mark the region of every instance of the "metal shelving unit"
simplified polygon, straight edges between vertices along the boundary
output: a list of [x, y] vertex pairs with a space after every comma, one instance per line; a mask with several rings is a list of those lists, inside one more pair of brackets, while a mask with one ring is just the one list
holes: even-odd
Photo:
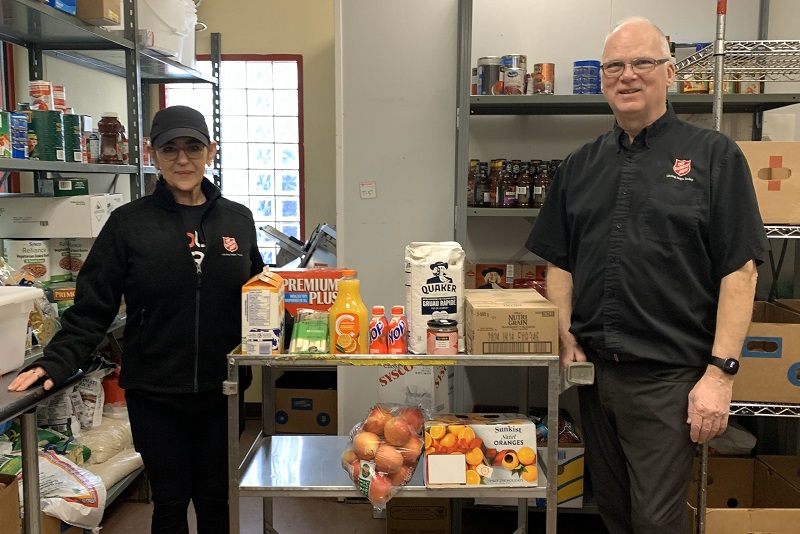
[[539, 208], [533, 208], [529, 209], [523, 208], [477, 208], [469, 207], [467, 210], [467, 217], [521, 217], [534, 218], [538, 216], [539, 212]]
[[[482, 96], [469, 96], [470, 116], [484, 115], [611, 115], [611, 110], [603, 95], [486, 95]], [[751, 113], [769, 110], [800, 103], [800, 95], [794, 94], [732, 94], [726, 96], [723, 104], [725, 113]], [[713, 94], [669, 94], [668, 99], [676, 113], [688, 114], [711, 113], [713, 104]]]
[[800, 404], [767, 403], [763, 403], [732, 401], [729, 415], [750, 416], [789, 417], [800, 417]]
[[[758, 82], [775, 81], [800, 81], [800, 40], [759, 40], [757, 41], [728, 41], [724, 43], [725, 67], [721, 81], [754, 81]], [[709, 45], [675, 65], [678, 74], [692, 76], [698, 80], [710, 80], [714, 74], [714, 45]]]
[[[304, 497], [332, 496], [343, 497], [364, 495], [357, 491], [340, 465], [340, 456], [347, 446], [348, 436], [275, 436], [275, 409], [273, 368], [342, 366], [421, 365], [543, 367], [548, 371], [547, 385], [548, 399], [548, 428], [556, 428], [558, 423], [558, 394], [565, 386], [559, 373], [559, 358], [555, 355], [458, 355], [454, 356], [418, 355], [296, 355], [280, 354], [268, 356], [241, 355], [238, 350], [228, 356], [228, 378], [222, 387], [228, 398], [228, 451], [230, 528], [231, 534], [239, 533], [239, 500], [241, 496], [262, 497], [264, 532], [275, 532], [272, 526], [272, 498], [277, 496]], [[514, 497], [520, 499], [518, 514], [519, 533], [527, 532], [528, 511], [527, 498], [547, 498], [547, 534], [556, 534], [556, 500], [557, 486], [555, 477], [548, 479], [544, 488], [501, 488], [495, 487], [433, 488], [425, 487], [420, 464], [409, 484], [398, 491], [397, 497]], [[243, 460], [239, 462], [239, 446], [238, 423], [239, 417], [238, 384], [239, 368], [243, 365], [262, 366], [262, 429]], [[545, 466], [557, 466], [557, 441], [550, 440], [547, 446]]]

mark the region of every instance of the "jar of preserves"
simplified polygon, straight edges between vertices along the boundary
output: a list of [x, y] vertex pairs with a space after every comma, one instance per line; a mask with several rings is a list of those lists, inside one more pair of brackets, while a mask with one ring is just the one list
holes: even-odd
[[458, 352], [458, 324], [456, 320], [448, 319], [434, 319], [427, 322], [428, 327], [427, 332], [427, 354], [432, 355], [456, 355]]

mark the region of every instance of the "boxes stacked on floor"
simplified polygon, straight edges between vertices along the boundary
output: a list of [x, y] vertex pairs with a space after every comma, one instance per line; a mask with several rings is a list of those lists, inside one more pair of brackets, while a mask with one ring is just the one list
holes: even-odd
[[800, 403], [800, 313], [788, 306], [796, 306], [796, 301], [788, 300], [782, 305], [764, 302], [754, 302], [752, 320], [744, 343], [740, 360], [740, 369], [733, 386], [733, 400], [764, 402], [779, 402]]
[[337, 435], [337, 405], [336, 374], [326, 371], [287, 371], [275, 381], [275, 417], [277, 433], [304, 434], [320, 434]]
[[558, 354], [558, 308], [535, 291], [527, 288], [513, 291], [491, 290], [465, 290], [465, 328], [466, 346], [468, 354]]
[[[800, 456], [759, 456], [755, 458], [717, 457], [711, 456], [708, 463], [707, 503], [705, 521], [706, 534], [750, 534], [756, 532], [767, 532], [775, 534], [794, 534], [800, 524]], [[693, 479], [689, 492], [689, 510], [692, 517], [696, 514], [697, 484]], [[699, 473], [696, 462], [692, 473]], [[695, 520], [692, 524], [694, 533]]]
[[532, 420], [521, 414], [474, 413], [465, 415], [447, 414], [437, 414], [425, 423], [426, 486], [452, 486], [487, 485], [500, 487], [537, 486], [539, 481], [537, 461], [536, 425]]

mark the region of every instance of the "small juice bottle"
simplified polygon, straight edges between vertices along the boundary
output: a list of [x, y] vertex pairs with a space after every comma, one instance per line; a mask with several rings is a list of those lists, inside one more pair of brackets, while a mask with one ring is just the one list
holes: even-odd
[[336, 354], [368, 354], [369, 341], [368, 324], [368, 311], [361, 298], [359, 290], [360, 283], [355, 270], [345, 269], [342, 277], [338, 282], [338, 289], [337, 296], [329, 311], [329, 334], [331, 338], [331, 353]]
[[388, 354], [388, 322], [385, 316], [385, 308], [382, 306], [373, 306], [372, 311], [372, 317], [369, 324], [369, 354]]
[[389, 344], [389, 354], [407, 354], [408, 350], [408, 343], [407, 339], [408, 333], [408, 326], [403, 306], [396, 305], [392, 307], [392, 316], [389, 322], [388, 342]]

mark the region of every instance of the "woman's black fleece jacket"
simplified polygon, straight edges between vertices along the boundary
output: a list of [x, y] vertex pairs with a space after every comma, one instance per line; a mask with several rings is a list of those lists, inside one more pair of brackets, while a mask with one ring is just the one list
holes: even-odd
[[160, 180], [153, 195], [140, 198], [113, 211], [96, 240], [78, 277], [74, 304], [62, 316], [62, 328], [45, 348], [43, 357], [29, 367], [42, 366], [58, 387], [81, 367], [102, 340], [118, 312], [123, 294], [127, 308], [119, 386], [127, 390], [154, 394], [220, 391], [227, 374], [226, 355], [241, 342], [241, 287], [249, 278], [262, 270], [263, 262], [257, 246], [255, 224], [251, 213], [246, 207], [222, 197], [218, 187], [204, 178], [202, 188], [207, 200], [201, 223], [206, 249], [201, 268], [197, 268], [189, 248], [187, 232], [179, 208], [167, 186]]

